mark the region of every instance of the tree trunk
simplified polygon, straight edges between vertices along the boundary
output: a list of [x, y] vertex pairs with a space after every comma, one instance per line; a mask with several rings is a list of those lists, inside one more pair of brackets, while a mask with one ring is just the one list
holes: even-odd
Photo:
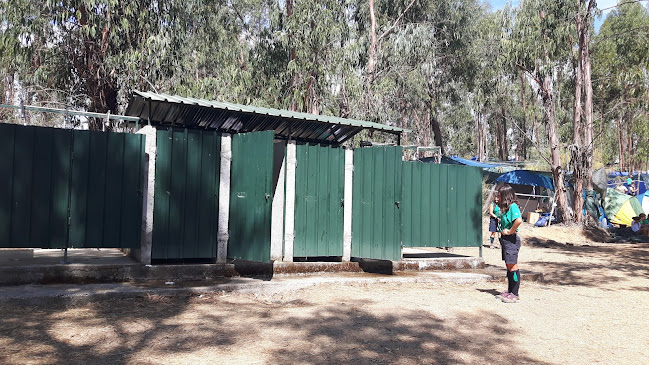
[[508, 156], [507, 133], [507, 125], [506, 114], [504, 106], [501, 109], [501, 128], [500, 132], [498, 136], [499, 146], [499, 156], [500, 160], [504, 161], [508, 160]]
[[477, 112], [475, 120], [476, 120], [477, 140], [477, 155], [478, 161], [485, 161], [486, 157], [486, 135], [485, 130], [483, 113]]
[[[586, 97], [585, 104], [585, 119], [584, 144], [586, 148], [585, 153], [585, 165], [584, 163], [586, 188], [589, 190], [593, 189], [592, 177], [593, 173], [593, 96], [593, 92], [591, 75], [590, 46], [590, 22], [587, 22], [587, 26], [584, 34], [584, 85]], [[593, 0], [591, 0], [588, 9], [592, 7]]]
[[374, 12], [374, 0], [369, 0], [369, 9], [371, 25], [370, 32], [370, 45], [369, 49], [367, 66], [366, 70], [368, 83], [371, 84], [373, 80], [373, 77], [376, 66], [377, 49], [376, 32], [376, 20]]
[[621, 116], [615, 121], [617, 122], [618, 142], [618, 162], [620, 170], [623, 171], [625, 170], [624, 165], [624, 156], [623, 152], [625, 148], [624, 147], [624, 142], [622, 126], [622, 116]]
[[441, 153], [443, 154], [445, 153], [445, 149], [443, 145], [442, 135], [440, 126], [439, 122], [436, 117], [432, 114], [433, 112], [431, 109], [430, 114], [430, 120], [431, 128], [434, 133], [434, 137], [435, 145], [440, 147], [441, 149]]
[[[295, 50], [292, 46], [292, 35], [290, 31], [288, 33], [288, 41], [290, 49], [289, 50], [289, 62], [295, 60]], [[293, 12], [293, 0], [286, 0], [285, 4], [286, 8], [286, 14], [288, 20], [291, 17]], [[297, 71], [293, 76], [293, 78], [291, 90], [293, 91], [296, 89], [299, 82], [299, 77]], [[298, 106], [295, 98], [291, 98], [291, 101], [289, 106], [289, 110], [294, 111], [298, 111]]]
[[564, 182], [564, 174], [561, 165], [561, 159], [559, 151], [559, 142], [556, 130], [556, 117], [554, 101], [552, 94], [552, 85], [551, 76], [546, 76], [543, 82], [543, 87], [542, 94], [546, 119], [547, 121], [548, 139], [550, 146], [550, 155], [551, 169], [555, 186], [555, 202], [561, 211], [564, 221], [571, 222], [573, 218], [573, 213], [566, 199], [566, 188]]
[[583, 52], [584, 42], [584, 27], [582, 13], [581, 0], [577, 0], [577, 10], [576, 21], [578, 37], [578, 49], [577, 58], [574, 62], [575, 78], [575, 91], [573, 109], [573, 142], [570, 148], [571, 156], [571, 163], [573, 168], [574, 186], [573, 197], [575, 217], [576, 222], [581, 222], [582, 214], [580, 214], [583, 203], [582, 195], [584, 178], [584, 160], [583, 162], [584, 151], [582, 141], [582, 98], [584, 62]]
[[521, 91], [521, 100], [523, 112], [522, 125], [519, 133], [520, 137], [519, 148], [518, 147], [519, 152], [518, 154], [519, 160], [526, 160], [527, 156], [527, 152], [526, 123], [527, 118], [526, 107], [525, 88], [525, 84], [524, 75], [522, 71], [520, 71]]

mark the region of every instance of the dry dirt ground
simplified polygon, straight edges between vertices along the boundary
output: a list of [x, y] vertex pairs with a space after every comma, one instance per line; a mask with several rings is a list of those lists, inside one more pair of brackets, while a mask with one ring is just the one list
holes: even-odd
[[[648, 364], [649, 357], [649, 244], [617, 244], [596, 242], [605, 240], [599, 231], [584, 233], [580, 228], [568, 227], [532, 228], [524, 224], [521, 234], [526, 238], [520, 256], [521, 268], [544, 272], [547, 283], [521, 282], [521, 302], [508, 305], [495, 299], [494, 294], [503, 288], [504, 282], [482, 282], [469, 284], [423, 283], [327, 284], [269, 295], [215, 293], [201, 296], [152, 296], [136, 299], [109, 300], [94, 304], [17, 307], [0, 304], [0, 363], [19, 364], [89, 363], [132, 364], [333, 364], [337, 363], [378, 364]], [[484, 255], [487, 264], [500, 265], [499, 251], [486, 249]], [[477, 249], [454, 249], [455, 253], [477, 254]]]

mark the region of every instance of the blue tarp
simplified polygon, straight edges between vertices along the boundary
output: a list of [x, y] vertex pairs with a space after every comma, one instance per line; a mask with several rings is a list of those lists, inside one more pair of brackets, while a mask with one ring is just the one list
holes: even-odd
[[503, 182], [511, 184], [528, 185], [537, 186], [541, 186], [549, 189], [554, 190], [553, 182], [551, 178], [530, 171], [524, 170], [515, 170], [506, 173], [502, 175], [495, 180], [498, 182]]
[[464, 159], [457, 156], [450, 156], [448, 157], [454, 161], [455, 161], [465, 165], [478, 167], [486, 169], [502, 167], [505, 167], [509, 165], [502, 164], [488, 163], [471, 160]]
[[[627, 181], [630, 175], [629, 172], [612, 171], [608, 175], [607, 186], [610, 188], [614, 188], [621, 184], [628, 188], [630, 187]], [[647, 189], [647, 175], [643, 173], [634, 171], [632, 175], [633, 184], [635, 185], [638, 194], [646, 193]]]

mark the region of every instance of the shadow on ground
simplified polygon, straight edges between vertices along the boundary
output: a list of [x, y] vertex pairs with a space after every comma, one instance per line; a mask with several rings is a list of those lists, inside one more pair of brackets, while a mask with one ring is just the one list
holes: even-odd
[[199, 362], [230, 363], [242, 360], [239, 355], [253, 351], [246, 359], [265, 359], [277, 363], [327, 364], [336, 363], [376, 364], [389, 363], [453, 364], [460, 363], [505, 363], [509, 354], [516, 353], [518, 363], [544, 363], [530, 356], [512, 340], [521, 334], [506, 318], [497, 313], [484, 311], [454, 319], [438, 318], [426, 311], [408, 309], [382, 316], [367, 309], [371, 302], [362, 300], [325, 304], [316, 304], [301, 300], [256, 300], [254, 296], [233, 300], [218, 296], [206, 297], [154, 297], [91, 304], [78, 308], [55, 307], [1, 308], [3, 315], [0, 322], [0, 363], [80, 363]]
[[542, 267], [548, 281], [560, 285], [599, 286], [609, 284], [621, 284], [627, 276], [640, 275], [649, 276], [649, 245], [642, 243], [631, 244], [579, 245], [560, 243], [553, 240], [546, 240], [535, 238], [530, 238], [525, 241], [526, 246], [549, 249], [571, 259], [569, 262], [562, 262], [554, 261], [550, 258], [543, 261], [525, 261], [528, 266]]

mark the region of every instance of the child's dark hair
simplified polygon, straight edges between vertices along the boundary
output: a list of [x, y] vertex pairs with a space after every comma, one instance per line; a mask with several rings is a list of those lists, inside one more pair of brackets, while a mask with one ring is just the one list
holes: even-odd
[[501, 209], [506, 212], [509, 208], [512, 203], [518, 203], [518, 201], [514, 189], [508, 184], [504, 184], [497, 189], [500, 198], [498, 204]]

